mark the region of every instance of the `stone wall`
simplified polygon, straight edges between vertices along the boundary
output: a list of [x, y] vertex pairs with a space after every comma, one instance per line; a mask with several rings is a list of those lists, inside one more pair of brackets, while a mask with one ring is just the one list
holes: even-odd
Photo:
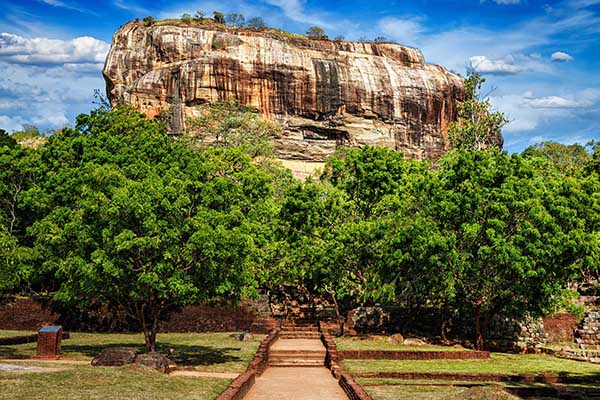
[[578, 344], [585, 346], [591, 346], [596, 347], [600, 346], [600, 311], [590, 311], [585, 313], [582, 320], [578, 326], [575, 332], [575, 339]]
[[494, 316], [490, 322], [487, 333], [486, 342], [486, 346], [489, 350], [496, 351], [523, 353], [528, 353], [539, 352], [542, 346], [548, 342], [548, 338], [545, 332], [543, 320], [539, 318], [535, 318], [527, 317], [519, 321], [510, 318], [499, 316]]

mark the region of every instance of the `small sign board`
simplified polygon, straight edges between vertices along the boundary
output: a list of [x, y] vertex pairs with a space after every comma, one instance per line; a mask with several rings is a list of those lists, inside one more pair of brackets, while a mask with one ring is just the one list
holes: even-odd
[[39, 331], [39, 333], [58, 333], [61, 329], [62, 331], [62, 326], [43, 326]]

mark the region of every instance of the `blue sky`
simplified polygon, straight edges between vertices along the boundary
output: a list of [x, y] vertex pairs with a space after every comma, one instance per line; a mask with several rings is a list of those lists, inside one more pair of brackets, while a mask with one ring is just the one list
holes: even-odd
[[149, 15], [159, 18], [178, 17], [183, 13], [193, 14], [197, 10], [243, 13], [246, 17], [260, 16], [271, 26], [302, 33], [311, 25], [323, 26], [331, 38], [342, 34], [348, 39], [382, 36], [422, 50], [427, 61], [438, 64], [463, 75], [473, 68], [484, 74], [488, 81], [485, 90], [495, 108], [506, 113], [511, 121], [504, 131], [506, 150], [519, 151], [538, 141], [553, 140], [568, 143], [600, 140], [600, 0], [571, 0], [549, 1], [525, 0], [415, 0], [411, 1], [295, 0], [182, 1], [174, 0], [4, 0], [0, 12], [0, 128], [10, 131], [21, 129], [23, 124], [33, 124], [46, 129], [58, 128], [73, 122], [75, 116], [92, 108], [94, 89], [105, 90], [101, 70], [113, 33], [128, 20]]

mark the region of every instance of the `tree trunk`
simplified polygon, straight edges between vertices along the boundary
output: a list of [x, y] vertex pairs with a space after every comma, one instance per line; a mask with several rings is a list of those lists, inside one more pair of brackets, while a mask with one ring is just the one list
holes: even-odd
[[340, 329], [340, 335], [343, 336], [344, 334], [344, 322], [341, 316], [340, 310], [339, 307], [335, 294], [332, 289], [329, 292], [332, 298], [334, 304], [336, 315]]
[[484, 342], [482, 333], [481, 324], [481, 306], [482, 305], [478, 304], [475, 307], [475, 343], [476, 349], [480, 350], [483, 349]]
[[152, 321], [151, 322], [147, 321], [145, 310], [146, 308], [146, 304], [138, 305], [136, 303], [135, 308], [136, 314], [142, 331], [144, 335], [145, 344], [145, 348], [146, 352], [156, 352], [156, 338], [158, 326], [158, 312], [153, 312], [151, 317]]

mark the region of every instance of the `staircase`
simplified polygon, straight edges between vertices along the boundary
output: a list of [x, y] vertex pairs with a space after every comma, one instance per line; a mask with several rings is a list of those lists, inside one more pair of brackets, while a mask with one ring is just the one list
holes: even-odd
[[274, 367], [323, 367], [325, 362], [326, 351], [320, 339], [321, 336], [313, 310], [308, 308], [303, 309], [301, 315], [296, 315], [288, 317], [283, 325], [282, 323], [279, 339], [271, 348], [269, 352], [269, 366]]

